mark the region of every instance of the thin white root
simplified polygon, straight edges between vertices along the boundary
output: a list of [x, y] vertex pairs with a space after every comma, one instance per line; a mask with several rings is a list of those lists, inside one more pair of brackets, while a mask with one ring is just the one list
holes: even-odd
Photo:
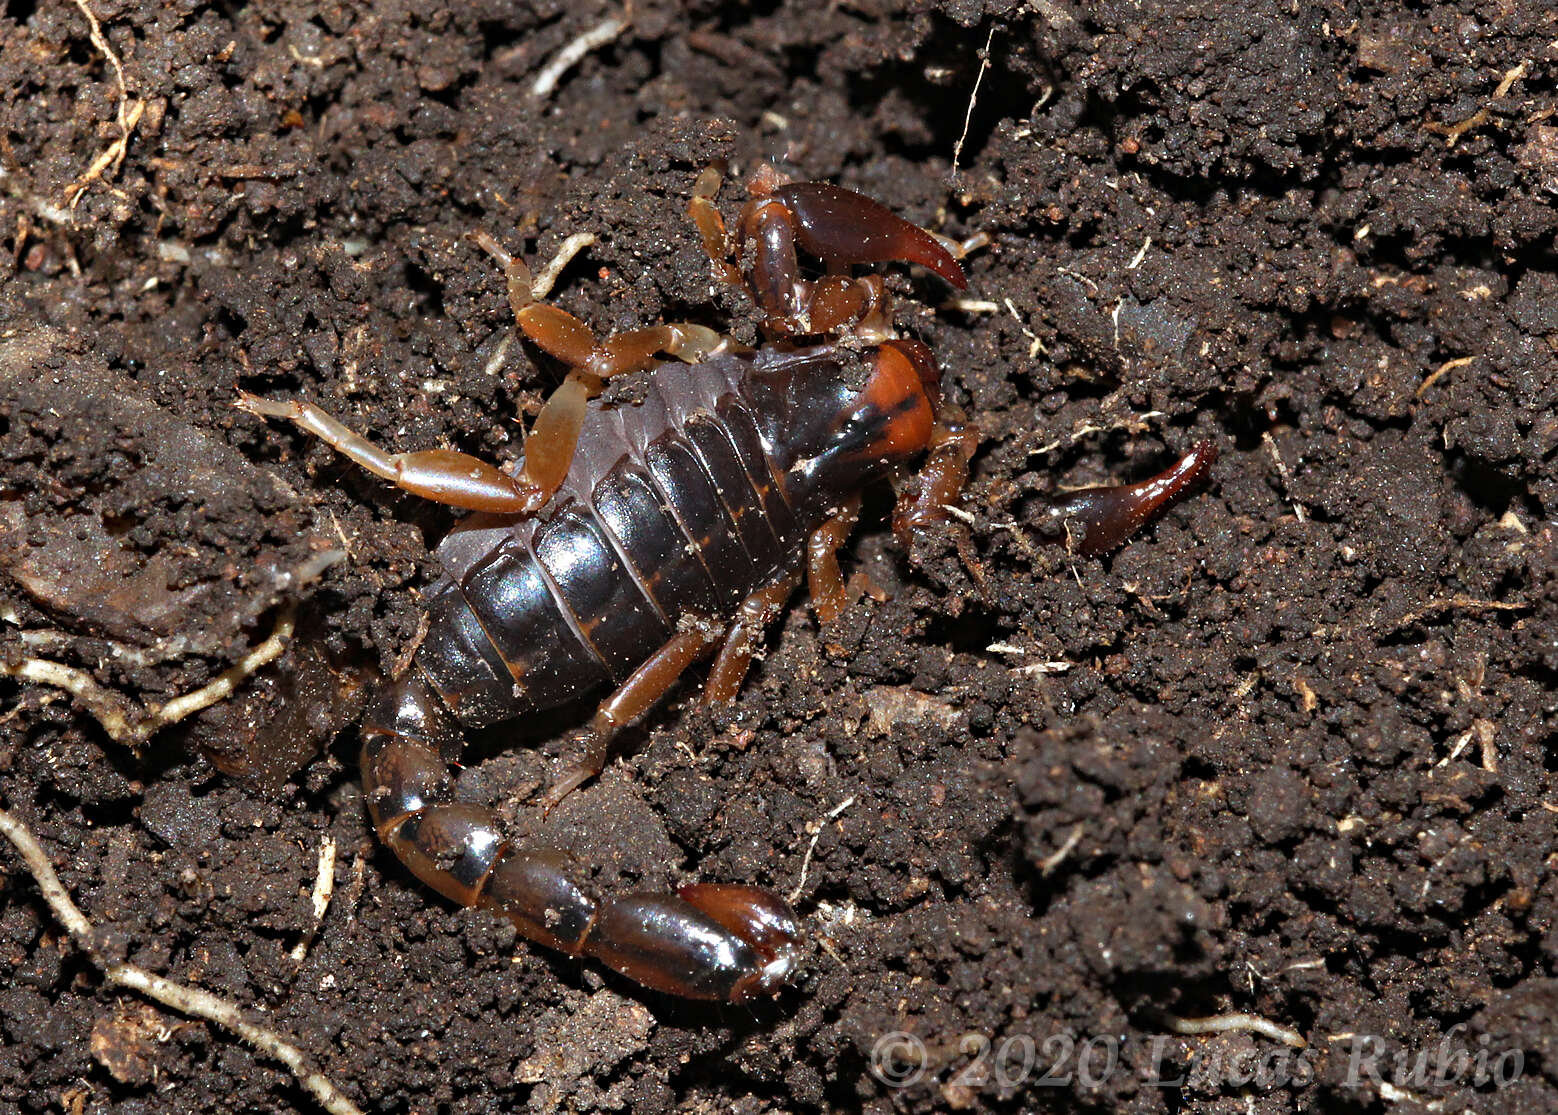
[[958, 296], [947, 300], [941, 305], [945, 308], [969, 314], [993, 314], [999, 312], [1001, 308], [1000, 304], [990, 300], [975, 299]]
[[0, 675], [52, 686], [67, 691], [97, 720], [112, 739], [131, 747], [139, 746], [146, 737], [139, 734], [139, 723], [146, 714], [120, 695], [99, 685], [87, 674], [74, 668], [43, 659], [27, 658], [14, 665], [0, 661]]
[[550, 96], [555, 90], [563, 75], [591, 52], [604, 46], [619, 36], [628, 27], [628, 10], [623, 15], [610, 17], [595, 27], [581, 34], [567, 44], [542, 68], [530, 90], [531, 96], [538, 99]]
[[[1076, 664], [1065, 660], [1043, 660], [1023, 665], [1010, 667], [1013, 672], [1029, 675], [1045, 675], [1062, 673], [1071, 669]], [[1023, 658], [1033, 653], [1022, 646], [1002, 641], [987, 645], [986, 652]]]
[[315, 883], [311, 897], [311, 901], [314, 923], [290, 952], [290, 958], [299, 964], [304, 960], [322, 922], [333, 895], [335, 870], [337, 859], [337, 843], [333, 837], [326, 835], [321, 840]]
[[281, 656], [293, 637], [296, 619], [296, 605], [285, 606], [270, 636], [206, 685], [161, 704], [142, 707], [115, 692], [102, 686], [84, 671], [49, 660], [28, 658], [14, 665], [0, 661], [0, 675], [53, 686], [69, 692], [100, 724], [112, 740], [131, 748], [138, 748], [160, 730], [227, 698], [243, 680]]
[[239, 1005], [205, 991], [175, 982], [135, 965], [108, 962], [97, 953], [94, 927], [72, 900], [56, 874], [46, 853], [25, 825], [4, 809], [0, 809], [0, 832], [15, 846], [55, 917], [110, 984], [129, 988], [173, 1010], [229, 1029], [253, 1047], [283, 1063], [330, 1115], [362, 1115], [362, 1111], [326, 1077], [310, 1067], [302, 1050], [273, 1031], [244, 1020]]
[[1041, 861], [1038, 866], [1042, 875], [1047, 876], [1055, 870], [1079, 844], [1085, 832], [1085, 826], [1083, 822], [1077, 822], [1062, 845], [1053, 853]]
[[1270, 432], [1265, 430], [1262, 434], [1262, 440], [1273, 460], [1276, 469], [1282, 481], [1284, 490], [1294, 511], [1296, 520], [1301, 523], [1307, 522], [1307, 510], [1303, 504], [1291, 497], [1291, 475]]
[[1294, 1030], [1259, 1016], [1242, 1012], [1199, 1018], [1184, 1018], [1167, 1014], [1162, 1015], [1164, 1023], [1175, 1033], [1186, 1036], [1196, 1036], [1232, 1032], [1253, 1032], [1297, 1049], [1306, 1049], [1308, 1042]]
[[564, 240], [551, 259], [533, 279], [531, 289], [532, 298], [537, 301], [543, 300], [549, 295], [562, 271], [581, 251], [597, 242], [596, 235], [588, 232], [579, 232], [571, 235]]
[[812, 837], [804, 855], [797, 884], [787, 898], [788, 903], [795, 903], [803, 892], [810, 863], [826, 821], [835, 819], [856, 802], [856, 795], [851, 795], [827, 813], [823, 818], [809, 822], [806, 827]]
[[281, 613], [271, 635], [208, 684], [190, 693], [171, 699], [162, 705], [149, 707], [151, 731], [155, 731], [227, 698], [242, 681], [283, 654], [295, 631], [296, 605], [288, 605]]
[[1105, 425], [1099, 425], [1091, 419], [1085, 419], [1076, 425], [1070, 434], [1028, 451], [1030, 455], [1041, 455], [1049, 453], [1063, 446], [1069, 446], [1091, 435], [1122, 430], [1133, 433], [1140, 433], [1149, 429], [1152, 420], [1164, 417], [1166, 412], [1152, 410], [1138, 414], [1127, 415], [1109, 422]]
[[959, 164], [964, 144], [967, 138], [980, 87], [990, 64], [990, 53], [996, 28], [992, 25], [983, 50], [979, 52], [980, 65], [966, 110], [962, 133], [954, 146], [952, 157], [952, 173], [954, 180], [959, 172]]
[[73, 210], [93, 180], [99, 180], [104, 172], [111, 168], [116, 172], [123, 161], [131, 134], [139, 122], [146, 108], [145, 100], [135, 102], [127, 111], [129, 96], [122, 63], [108, 42], [96, 17], [84, 0], [74, 0], [75, 5], [82, 13], [89, 25], [89, 36], [92, 43], [104, 56], [114, 70], [118, 91], [116, 119], [120, 134], [95, 160], [73, 185], [68, 208]]

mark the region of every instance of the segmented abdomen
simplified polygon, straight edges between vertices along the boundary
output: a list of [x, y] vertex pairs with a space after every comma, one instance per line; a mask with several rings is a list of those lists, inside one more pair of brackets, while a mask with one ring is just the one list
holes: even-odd
[[415, 662], [460, 721], [473, 728], [499, 722], [529, 709], [551, 708], [610, 682], [620, 682], [673, 634], [683, 614], [727, 618], [739, 601], [794, 565], [816, 515], [791, 509], [749, 398], [752, 359], [727, 353], [693, 365], [667, 365], [657, 370], [639, 404], [590, 407], [567, 482], [538, 516], [516, 523], [479, 523], [456, 529], [438, 550], [449, 574], [430, 593], [428, 633]]

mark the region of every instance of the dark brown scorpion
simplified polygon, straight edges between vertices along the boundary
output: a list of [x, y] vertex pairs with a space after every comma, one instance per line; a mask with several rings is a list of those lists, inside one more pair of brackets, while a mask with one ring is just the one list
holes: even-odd
[[[851, 265], [892, 261], [919, 263], [960, 289], [967, 284], [952, 245], [861, 195], [826, 183], [788, 181], [770, 169], [756, 173], [732, 237], [714, 204], [721, 177], [713, 167], [698, 178], [689, 210], [720, 281], [745, 288], [761, 313], [766, 344], [751, 350], [696, 324], [665, 324], [597, 339], [580, 319], [533, 298], [529, 271], [488, 236], [476, 238], [505, 266], [510, 301], [524, 336], [571, 369], [534, 422], [521, 466], [512, 473], [452, 450], [385, 453], [311, 404], [241, 396], [239, 405], [257, 415], [287, 418], [398, 487], [446, 505], [487, 513], [454, 530], [437, 551], [448, 574], [429, 594], [430, 624], [409, 668], [381, 688], [365, 715], [361, 761], [365, 798], [377, 834], [415, 875], [452, 901], [505, 914], [531, 940], [600, 962], [651, 988], [690, 998], [737, 1002], [776, 990], [797, 968], [803, 931], [781, 897], [756, 886], [703, 883], [664, 893], [591, 894], [582, 868], [563, 851], [522, 847], [506, 838], [492, 809], [455, 800], [449, 769], [463, 751], [462, 731], [563, 704], [595, 688], [614, 686], [581, 736], [585, 757], [547, 794], [549, 806], [602, 769], [613, 734], [651, 708], [691, 664], [713, 655], [703, 697], [713, 703], [735, 698], [765, 627], [806, 574], [818, 620], [831, 622], [850, 599], [835, 554], [857, 520], [860, 490], [883, 477], [901, 481], [893, 526], [901, 540], [944, 516], [966, 480], [978, 435], [941, 391], [939, 371], [927, 345], [895, 336], [889, 294], [880, 275], [850, 275]], [[1203, 442], [1165, 473], [1138, 484], [1070, 492], [1048, 508], [1052, 532], [1086, 554], [1111, 549], [1205, 473], [1216, 451]], [[597, 399], [608, 377], [653, 368], [640, 402], [610, 406]], [[796, 248], [822, 262], [822, 274], [806, 278]]]

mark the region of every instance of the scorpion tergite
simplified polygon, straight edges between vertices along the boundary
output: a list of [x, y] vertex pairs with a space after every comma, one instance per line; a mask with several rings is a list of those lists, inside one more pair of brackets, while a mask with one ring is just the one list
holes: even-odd
[[[521, 465], [510, 473], [455, 450], [385, 453], [311, 404], [241, 397], [239, 405], [257, 415], [287, 418], [406, 492], [482, 514], [454, 531], [437, 551], [447, 574], [428, 595], [429, 625], [408, 669], [382, 686], [364, 718], [361, 769], [367, 805], [377, 834], [416, 876], [454, 902], [498, 910], [529, 939], [603, 964], [651, 988], [690, 998], [736, 1002], [774, 991], [797, 969], [803, 931], [788, 904], [768, 889], [706, 882], [663, 893], [591, 894], [587, 872], [564, 851], [520, 846], [506, 837], [493, 809], [455, 800], [449, 768], [462, 752], [462, 732], [556, 706], [608, 684], [614, 687], [580, 736], [582, 759], [547, 793], [547, 808], [602, 769], [613, 734], [651, 708], [691, 664], [712, 655], [703, 697], [713, 703], [734, 699], [764, 629], [805, 575], [818, 619], [832, 621], [850, 598], [835, 555], [856, 521], [863, 487], [890, 477], [900, 489], [892, 526], [901, 541], [946, 515], [966, 480], [978, 437], [945, 395], [928, 346], [895, 334], [889, 294], [881, 275], [851, 275], [851, 265], [896, 261], [920, 264], [960, 289], [966, 285], [955, 244], [910, 223], [858, 192], [759, 170], [730, 237], [714, 202], [722, 177], [714, 167], [698, 177], [689, 209], [719, 281], [746, 289], [762, 316], [763, 344], [753, 350], [695, 324], [665, 324], [597, 339], [580, 319], [534, 298], [529, 270], [486, 235], [476, 238], [506, 269], [509, 300], [524, 336], [571, 369], [535, 419]], [[1206, 472], [1216, 451], [1203, 442], [1165, 473], [1137, 484], [1070, 492], [1051, 501], [1049, 532], [1086, 554], [1114, 547]], [[608, 377], [651, 369], [640, 399], [613, 405], [598, 398]], [[802, 269], [796, 248], [821, 262], [820, 272]]]

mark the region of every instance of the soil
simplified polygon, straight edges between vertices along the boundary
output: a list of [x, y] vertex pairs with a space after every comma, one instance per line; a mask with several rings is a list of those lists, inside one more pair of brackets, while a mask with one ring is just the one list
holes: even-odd
[[[46, 660], [86, 672], [122, 708], [152, 707], [213, 680], [296, 608], [291, 650], [224, 701], [130, 748], [62, 688], [0, 679], [0, 800], [34, 830], [111, 955], [236, 1000], [371, 1112], [622, 1111], [1550, 1112], [1558, 1109], [1558, 572], [1558, 14], [1536, 1], [1010, 4], [995, 0], [633, 4], [630, 27], [534, 94], [547, 61], [619, 10], [614, 4], [148, 4], [81, 2], [12, 0], [0, 22], [0, 663]], [[689, 1006], [517, 940], [508, 923], [436, 900], [375, 842], [364, 821], [351, 724], [369, 683], [412, 646], [448, 514], [398, 494], [301, 435], [234, 410], [235, 391], [311, 398], [392, 449], [452, 445], [508, 464], [557, 368], [515, 344], [500, 274], [469, 236], [483, 230], [539, 262], [581, 230], [598, 238], [560, 277], [554, 300], [603, 331], [688, 319], [752, 337], [751, 305], [712, 284], [685, 207], [698, 171], [715, 159], [849, 185], [952, 237], [987, 232], [963, 302], [931, 275], [887, 267], [904, 330], [929, 342], [984, 436], [960, 523], [903, 552], [891, 540], [888, 493], [872, 493], [846, 559], [892, 595], [861, 600], [825, 630], [797, 603], [733, 708], [705, 710], [685, 685], [559, 814], [585, 855], [627, 886], [707, 877], [792, 890], [820, 946], [791, 990], [752, 1008]], [[113, 989], [62, 933], [9, 848], [0, 860], [0, 1112], [315, 1111], [288, 1072], [223, 1031]], [[1044, 490], [1147, 475], [1202, 437], [1223, 450], [1210, 483], [1107, 559], [1072, 559], [1028, 530]], [[479, 740], [462, 789], [485, 800], [522, 803], [573, 712]], [[340, 849], [322, 921], [310, 901], [324, 840]], [[1219, 1015], [1221, 1033], [1179, 1032]]]

